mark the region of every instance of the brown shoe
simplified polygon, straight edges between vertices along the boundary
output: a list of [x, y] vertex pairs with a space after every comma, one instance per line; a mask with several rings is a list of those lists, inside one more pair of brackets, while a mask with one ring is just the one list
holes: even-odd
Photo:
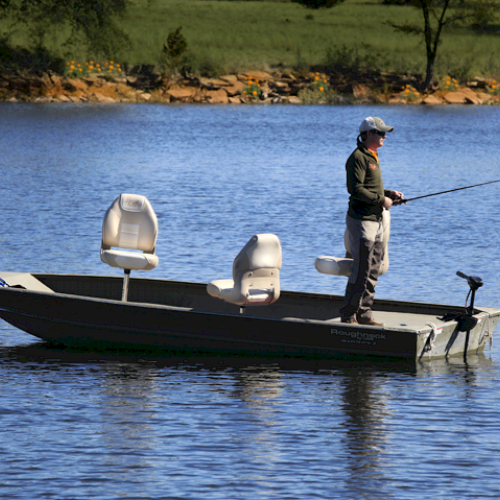
[[358, 324], [358, 320], [357, 322], [356, 318], [344, 318], [346, 319], [341, 319], [342, 324], [343, 323], [352, 324]]
[[358, 323], [364, 325], [381, 327], [385, 327], [386, 326], [385, 323], [375, 321], [373, 318], [358, 318]]

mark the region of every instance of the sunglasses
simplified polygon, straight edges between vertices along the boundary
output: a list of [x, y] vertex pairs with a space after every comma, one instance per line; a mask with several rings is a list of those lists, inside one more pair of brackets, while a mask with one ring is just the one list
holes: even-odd
[[372, 133], [379, 135], [379, 136], [384, 137], [386, 136], [386, 132], [381, 132], [377, 130], [372, 130]]

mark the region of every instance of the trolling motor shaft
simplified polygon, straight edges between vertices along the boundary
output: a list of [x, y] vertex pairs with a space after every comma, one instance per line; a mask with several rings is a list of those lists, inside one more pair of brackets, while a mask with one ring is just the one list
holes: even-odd
[[[467, 316], [462, 318], [462, 323], [461, 327], [466, 330], [466, 336], [464, 350], [464, 362], [467, 362], [467, 354], [469, 342], [470, 332], [477, 324], [478, 320], [473, 317], [474, 313], [474, 306], [475, 292], [484, 284], [482, 278], [475, 276], [469, 276], [459, 271], [457, 271], [456, 275], [466, 280], [467, 280], [470, 290], [466, 300], [466, 306]], [[470, 294], [471, 300], [469, 308], [467, 308], [467, 300]]]

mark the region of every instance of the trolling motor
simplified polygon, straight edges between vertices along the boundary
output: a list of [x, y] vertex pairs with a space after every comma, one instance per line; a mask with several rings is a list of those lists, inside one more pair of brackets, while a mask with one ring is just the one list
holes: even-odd
[[[460, 327], [460, 331], [467, 331], [464, 350], [464, 361], [467, 361], [467, 353], [469, 341], [470, 331], [477, 325], [478, 319], [473, 317], [474, 313], [474, 303], [476, 291], [484, 284], [482, 278], [475, 276], [469, 276], [457, 270], [457, 275], [467, 281], [470, 288], [465, 304], [466, 314], [461, 317], [459, 323]], [[467, 302], [470, 295], [471, 299], [470, 306], [467, 308]]]
[[[467, 280], [470, 289], [466, 299], [465, 307], [470, 317], [474, 314], [474, 308], [475, 292], [484, 284], [482, 278], [475, 276], [468, 276], [461, 272], [457, 271], [456, 275], [466, 280]], [[471, 297], [471, 303], [468, 309], [467, 307], [467, 302], [470, 295]]]

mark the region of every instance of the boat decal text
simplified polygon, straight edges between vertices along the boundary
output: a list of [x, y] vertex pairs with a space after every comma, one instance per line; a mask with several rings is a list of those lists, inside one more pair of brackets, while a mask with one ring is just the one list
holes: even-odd
[[341, 336], [346, 337], [341, 340], [341, 342], [352, 343], [373, 343], [375, 346], [377, 340], [386, 340], [386, 335], [383, 333], [375, 333], [355, 331], [350, 331], [338, 330], [332, 327], [331, 331], [331, 335]]

